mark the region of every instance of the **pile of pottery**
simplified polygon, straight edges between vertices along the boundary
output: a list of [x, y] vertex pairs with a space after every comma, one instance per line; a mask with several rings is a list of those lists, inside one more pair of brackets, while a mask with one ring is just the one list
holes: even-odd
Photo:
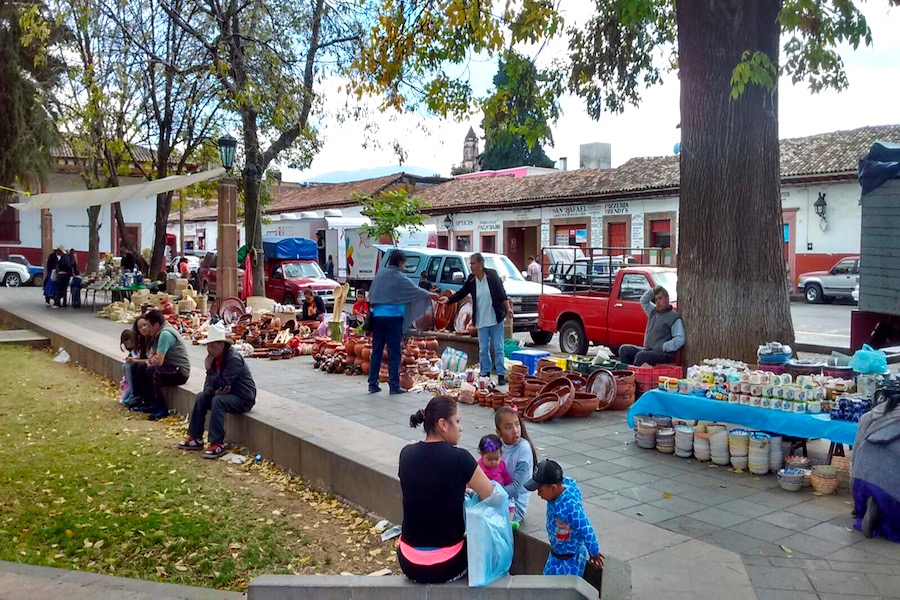
[[611, 410], [626, 410], [634, 403], [636, 386], [635, 373], [629, 370], [618, 370], [612, 372], [616, 385], [616, 393], [615, 398], [609, 408]]
[[706, 462], [711, 460], [710, 440], [711, 434], [704, 431], [698, 431], [694, 433], [693, 450], [695, 459], [702, 462]]
[[657, 431], [656, 444], [656, 449], [660, 452], [668, 454], [673, 454], [675, 447], [675, 429], [669, 427], [661, 428]]
[[636, 421], [635, 436], [636, 442], [639, 447], [646, 449], [651, 449], [656, 447], [657, 441], [656, 442], [658, 427], [656, 422], [647, 418], [640, 418]]
[[777, 477], [779, 485], [781, 488], [787, 491], [798, 491], [804, 486], [805, 469], [788, 467], [780, 469], [777, 473]]
[[676, 456], [683, 458], [690, 458], [693, 453], [693, 447], [695, 431], [693, 427], [685, 424], [680, 424], [675, 427], [675, 443], [674, 452]]
[[729, 438], [726, 425], [720, 424], [711, 424], [707, 426], [707, 431], [710, 435], [710, 454], [712, 462], [720, 466], [724, 466], [730, 464], [730, 457], [728, 449]]
[[769, 442], [769, 470], [773, 473], [777, 473], [784, 465], [783, 440], [782, 436], [771, 435]]

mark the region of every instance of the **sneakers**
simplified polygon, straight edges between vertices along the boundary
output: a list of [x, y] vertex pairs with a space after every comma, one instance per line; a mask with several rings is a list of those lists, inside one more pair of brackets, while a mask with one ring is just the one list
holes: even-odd
[[381, 391], [381, 389], [378, 385], [374, 386], [370, 385], [368, 388], [368, 392], [371, 393], [377, 393]]
[[225, 453], [225, 449], [224, 444], [217, 442], [213, 442], [215, 443], [210, 443], [207, 449], [202, 456], [205, 459], [213, 459], [217, 458], [221, 456]]
[[168, 408], [164, 406], [160, 407], [153, 407], [150, 412], [149, 420], [154, 421], [159, 420], [168, 416]]
[[400, 388], [396, 388], [398, 389], [394, 389], [390, 390], [389, 394], [392, 395], [406, 394], [407, 390]]
[[192, 437], [188, 436], [186, 439], [178, 444], [178, 448], [184, 450], [188, 450], [197, 451], [202, 450], [204, 445], [202, 439]]

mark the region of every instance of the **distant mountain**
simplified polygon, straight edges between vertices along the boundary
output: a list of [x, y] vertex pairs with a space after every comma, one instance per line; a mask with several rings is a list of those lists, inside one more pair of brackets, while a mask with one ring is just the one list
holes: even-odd
[[366, 169], [362, 169], [351, 171], [336, 171], [327, 173], [306, 179], [305, 182], [326, 183], [339, 183], [363, 180], [381, 177], [396, 173], [403, 172], [410, 174], [424, 176], [431, 176], [438, 172], [434, 169], [405, 165], [397, 165]]

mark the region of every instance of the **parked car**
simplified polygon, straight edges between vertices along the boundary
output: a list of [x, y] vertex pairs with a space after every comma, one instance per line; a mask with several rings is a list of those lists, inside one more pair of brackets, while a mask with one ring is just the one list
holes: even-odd
[[25, 284], [31, 279], [31, 275], [26, 267], [18, 262], [6, 261], [0, 261], [0, 281], [7, 287], [18, 287]]
[[858, 303], [859, 301], [859, 289], [860, 287], [858, 282], [856, 286], [855, 286], [851, 295], [854, 302]]
[[[513, 307], [513, 328], [515, 332], [529, 332], [534, 342], [538, 344], [548, 344], [553, 335], [537, 329], [538, 307], [538, 299], [541, 294], [559, 294], [559, 290], [549, 285], [527, 281], [508, 257], [498, 254], [482, 253], [485, 259], [485, 266], [496, 270], [503, 281], [505, 289]], [[415, 283], [419, 282], [420, 272], [425, 271], [429, 281], [442, 291], [447, 290], [458, 291], [470, 274], [469, 258], [472, 252], [458, 252], [429, 248], [403, 248], [407, 258], [404, 274]], [[392, 248], [385, 248], [382, 264], [382, 269], [386, 264]]]
[[280, 303], [295, 305], [302, 301], [303, 291], [310, 286], [324, 301], [327, 308], [332, 308], [334, 304], [334, 288], [338, 286], [337, 282], [326, 277], [317, 262], [317, 244], [313, 240], [302, 238], [281, 238], [265, 236], [263, 240], [264, 270], [266, 279], [265, 288], [265, 296]]
[[[212, 296], [216, 296], [216, 286], [217, 278], [216, 274], [217, 256], [217, 252], [211, 251], [206, 254], [197, 273], [200, 284], [200, 292]], [[240, 289], [245, 274], [244, 269], [238, 268], [238, 286]]]
[[854, 287], [859, 283], [859, 256], [853, 256], [839, 260], [829, 271], [817, 271], [800, 274], [798, 284], [798, 291], [804, 295], [807, 302], [813, 304], [831, 301], [836, 297], [851, 298]]
[[8, 258], [8, 262], [13, 262], [25, 266], [29, 273], [31, 285], [38, 287], [43, 286], [44, 276], [44, 270], [42, 266], [32, 265], [24, 255], [18, 254], [11, 254]]
[[[197, 256], [191, 255], [186, 255], [185, 257], [188, 262], [188, 267], [191, 272], [196, 272], [200, 269], [201, 261]], [[180, 256], [175, 256], [170, 262], [167, 267], [168, 272], [179, 273], [179, 264], [182, 257]]]
[[591, 291], [541, 295], [538, 308], [538, 327], [548, 336], [558, 332], [560, 351], [567, 354], [586, 354], [591, 343], [610, 346], [614, 350], [624, 344], [642, 345], [648, 318], [640, 303], [640, 296], [657, 285], [663, 285], [669, 293], [672, 304], [677, 306], [677, 271], [672, 268], [647, 266], [622, 268], [616, 274], [610, 287], [597, 286]]

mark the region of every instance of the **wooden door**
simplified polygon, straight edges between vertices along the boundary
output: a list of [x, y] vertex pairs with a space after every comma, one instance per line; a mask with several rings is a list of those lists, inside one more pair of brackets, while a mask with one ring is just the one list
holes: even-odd
[[[627, 245], [627, 223], [623, 222], [613, 222], [608, 224], [607, 239], [606, 246], [614, 248], [625, 248]], [[616, 251], [612, 254], [623, 254], [625, 251]]]

